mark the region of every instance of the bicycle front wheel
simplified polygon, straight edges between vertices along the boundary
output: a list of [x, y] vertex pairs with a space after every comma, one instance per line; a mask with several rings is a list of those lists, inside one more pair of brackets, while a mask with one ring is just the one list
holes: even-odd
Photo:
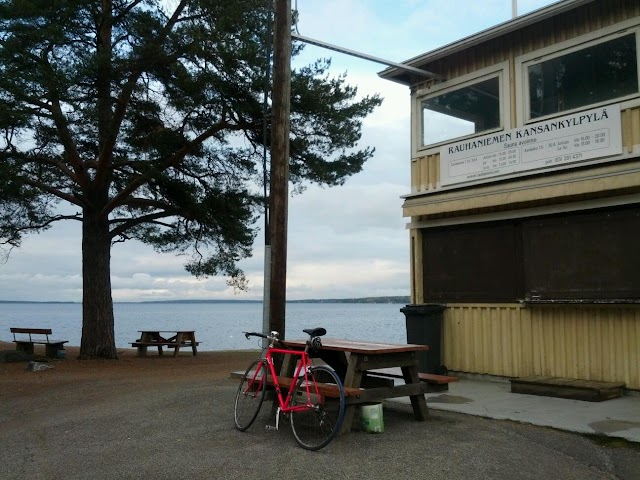
[[267, 385], [267, 370], [265, 361], [261, 359], [253, 362], [246, 371], [240, 383], [236, 396], [234, 407], [234, 419], [236, 428], [241, 431], [248, 429], [255, 420], [263, 402]]
[[[338, 433], [344, 417], [345, 400], [343, 385], [336, 373], [327, 366], [316, 366], [311, 368], [308, 378], [308, 385], [303, 376], [299, 379], [291, 401], [291, 406], [308, 406], [307, 409], [291, 412], [291, 425], [293, 433], [298, 443], [304, 448], [310, 450], [318, 450], [329, 444]], [[308, 386], [309, 396], [307, 393]]]

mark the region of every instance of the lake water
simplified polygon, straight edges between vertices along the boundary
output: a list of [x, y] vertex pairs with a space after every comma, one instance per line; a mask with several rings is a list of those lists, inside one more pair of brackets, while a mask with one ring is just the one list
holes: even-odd
[[[138, 338], [138, 330], [195, 330], [200, 350], [233, 350], [259, 348], [257, 339], [246, 340], [241, 331], [262, 331], [262, 303], [116, 303], [114, 307], [116, 347], [121, 348], [131, 348], [130, 343]], [[288, 303], [286, 309], [286, 337], [292, 339], [305, 338], [303, 328], [324, 327], [327, 331], [327, 337], [395, 343], [406, 343], [405, 315], [399, 311], [405, 304]], [[82, 304], [38, 303], [0, 303], [0, 340], [11, 341], [10, 327], [51, 328], [55, 339], [69, 340], [69, 345], [80, 346], [82, 318]]]

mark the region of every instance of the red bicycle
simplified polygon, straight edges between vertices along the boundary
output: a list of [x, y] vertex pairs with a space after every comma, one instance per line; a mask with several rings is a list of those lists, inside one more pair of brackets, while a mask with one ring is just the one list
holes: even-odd
[[[321, 348], [320, 336], [327, 334], [325, 328], [303, 329], [310, 337], [303, 351], [275, 347], [279, 334], [272, 331], [270, 335], [254, 332], [243, 332], [248, 340], [252, 336], [268, 339], [269, 344], [259, 359], [253, 362], [247, 369], [240, 383], [236, 396], [234, 408], [235, 427], [242, 432], [252, 425], [258, 415], [264, 399], [267, 388], [272, 385], [275, 389], [279, 406], [276, 412], [275, 427], [266, 426], [277, 431], [281, 413], [289, 417], [293, 434], [299, 445], [308, 450], [318, 450], [329, 444], [338, 433], [344, 417], [345, 396], [342, 383], [335, 371], [325, 365], [313, 365], [309, 354], [309, 350]], [[293, 378], [280, 377], [275, 373], [273, 354], [285, 354], [299, 356], [299, 361]], [[282, 389], [290, 382], [285, 398]]]

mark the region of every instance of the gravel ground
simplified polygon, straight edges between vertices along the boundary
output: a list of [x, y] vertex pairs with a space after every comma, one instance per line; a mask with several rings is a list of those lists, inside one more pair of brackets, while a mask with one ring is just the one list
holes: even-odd
[[[49, 362], [54, 367], [43, 371], [28, 371], [25, 363], [0, 363], [0, 479], [135, 479], [146, 477], [157, 479], [182, 479], [245, 478], [250, 477], [372, 479], [402, 478], [457, 479], [619, 479], [638, 480], [640, 476], [640, 445], [600, 440], [540, 427], [432, 410], [426, 423], [414, 421], [410, 408], [398, 404], [384, 406], [385, 433], [375, 435], [357, 431], [340, 437], [320, 452], [307, 452], [297, 445], [286, 420], [278, 431], [265, 430], [264, 425], [274, 422], [267, 407], [247, 433], [233, 429], [233, 402], [238, 382], [229, 378], [229, 372], [244, 369], [257, 352], [200, 352], [197, 357], [189, 355], [137, 358], [134, 351], [122, 350], [115, 361], [75, 361], [73, 348], [67, 348], [67, 359]], [[0, 350], [12, 349], [12, 344], [0, 344]]]

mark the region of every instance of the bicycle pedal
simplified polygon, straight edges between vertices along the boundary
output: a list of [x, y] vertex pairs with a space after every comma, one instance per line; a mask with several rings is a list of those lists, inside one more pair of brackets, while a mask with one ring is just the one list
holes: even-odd
[[278, 426], [276, 425], [277, 426], [270, 425], [266, 425], [265, 428], [267, 430], [277, 430], [275, 431], [279, 430]]

